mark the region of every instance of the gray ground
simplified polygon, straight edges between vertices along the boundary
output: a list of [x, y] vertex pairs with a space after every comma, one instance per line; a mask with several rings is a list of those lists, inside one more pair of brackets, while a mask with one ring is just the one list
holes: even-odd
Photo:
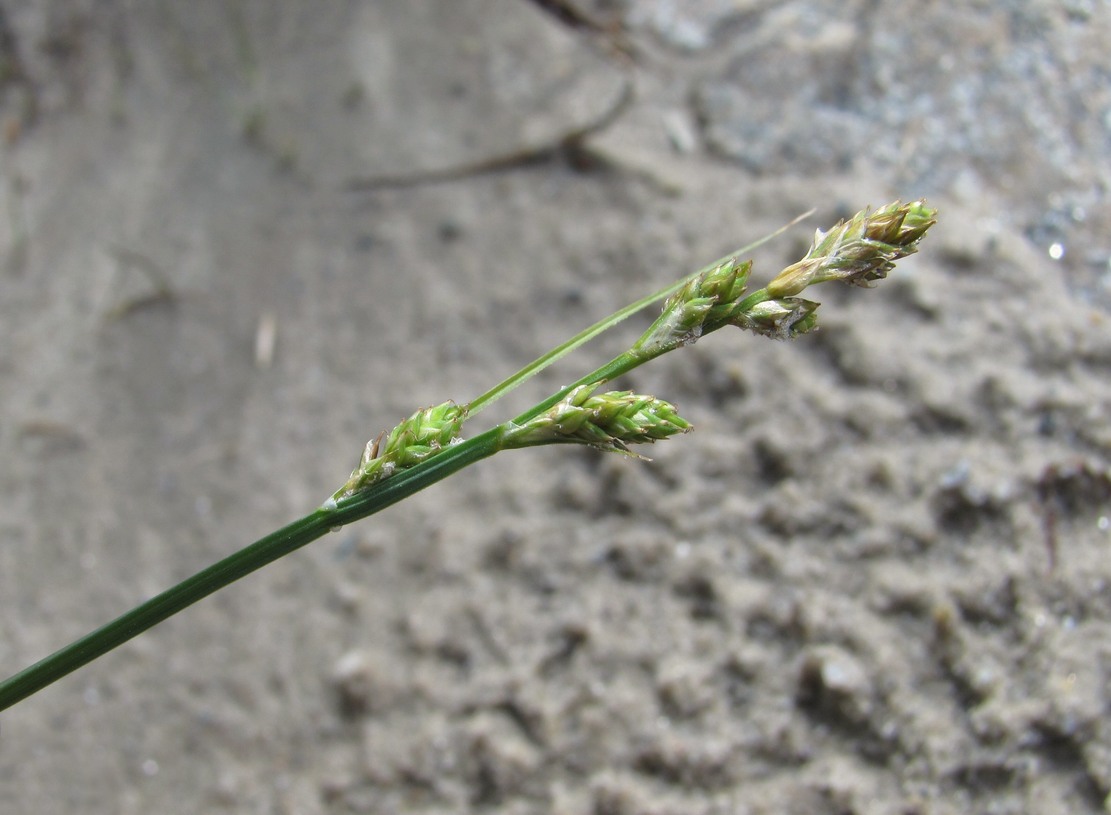
[[[3, 206], [0, 245], [0, 673], [8, 674], [315, 505], [348, 476], [366, 439], [424, 404], [470, 397], [596, 318], [816, 206], [813, 220], [757, 253], [757, 277], [800, 255], [812, 229], [867, 205], [926, 195], [943, 216], [921, 252], [876, 290], [823, 291], [822, 331], [789, 344], [723, 331], [623, 383], [677, 401], [698, 432], [657, 446], [651, 464], [566, 448], [505, 454], [253, 575], [0, 716], [0, 808], [6, 813], [913, 813], [1085, 813], [1111, 810], [1111, 426], [1111, 237], [1111, 80], [1106, 54], [1111, 15], [1105, 2], [993, 0], [968, 4], [734, 0], [550, 3], [599, 23], [574, 25], [524, 0], [361, 2], [4, 0], [0, 39]], [[551, 371], [492, 411], [491, 421], [535, 400], [629, 342], [635, 325]]]

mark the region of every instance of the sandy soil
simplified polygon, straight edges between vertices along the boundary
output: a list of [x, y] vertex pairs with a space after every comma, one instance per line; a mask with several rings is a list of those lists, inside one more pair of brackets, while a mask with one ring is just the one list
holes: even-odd
[[[0, 6], [0, 171], [0, 673], [10, 673], [317, 504], [345, 479], [366, 440], [423, 404], [470, 398], [584, 325], [813, 207], [812, 227], [893, 198], [927, 196], [943, 218], [921, 251], [878, 289], [823, 291], [822, 331], [789, 344], [723, 331], [623, 383], [677, 402], [698, 431], [656, 447], [651, 464], [570, 448], [503, 454], [370, 520], [332, 535], [220, 593], [0, 716], [0, 799], [4, 813], [891, 813], [1094, 813], [1111, 811], [1111, 324], [1111, 92], [1106, 59], [1111, 13], [1104, 2], [1013, 0], [959, 4], [731, 0], [547, 3], [507, 0], [363, 2], [5, 0]], [[536, 400], [627, 344], [642, 319], [499, 403], [492, 421]], [[757, 252], [757, 278], [799, 255], [810, 235], [804, 227]]]

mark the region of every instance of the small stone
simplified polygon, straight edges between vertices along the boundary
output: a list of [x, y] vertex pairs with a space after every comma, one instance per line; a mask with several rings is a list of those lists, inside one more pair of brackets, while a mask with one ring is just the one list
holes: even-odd
[[711, 706], [713, 699], [713, 689], [709, 679], [696, 664], [685, 660], [666, 665], [661, 668], [657, 680], [657, 693], [664, 713], [670, 717], [682, 719], [691, 718]]
[[391, 707], [396, 703], [400, 685], [387, 667], [388, 657], [376, 658], [365, 651], [353, 650], [347, 652], [336, 661], [329, 680], [337, 695], [341, 713], [350, 717], [379, 713]]
[[867, 720], [873, 709], [873, 686], [865, 668], [854, 655], [836, 646], [824, 646], [812, 649], [803, 660], [799, 681], [797, 700], [801, 706], [815, 710], [823, 715], [855, 725], [859, 725]]
[[665, 732], [639, 752], [633, 765], [640, 772], [678, 786], [714, 789], [727, 787], [736, 780], [737, 764], [735, 760], [733, 745], [726, 741], [707, 738], [684, 737], [671, 732]]

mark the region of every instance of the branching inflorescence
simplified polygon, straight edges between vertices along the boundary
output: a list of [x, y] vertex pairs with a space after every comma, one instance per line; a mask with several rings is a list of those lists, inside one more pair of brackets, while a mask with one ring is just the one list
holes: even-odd
[[[789, 339], [816, 328], [818, 303], [798, 297], [810, 285], [832, 281], [867, 287], [886, 277], [897, 260], [915, 252], [921, 238], [935, 221], [935, 211], [918, 201], [908, 204], [896, 202], [874, 211], [864, 211], [824, 232], [819, 230], [806, 256], [780, 272], [765, 287], [745, 296], [753, 262], [731, 255], [672, 287], [656, 320], [627, 351], [522, 416], [497, 427], [497, 449], [559, 443], [577, 443], [628, 453], [627, 445], [652, 442], [692, 429], [670, 404], [650, 396], [625, 391], [594, 394], [601, 385], [664, 353], [689, 344], [725, 326], [735, 326], [770, 338]], [[360, 464], [345, 485], [331, 497], [337, 502], [355, 495], [399, 471], [417, 465], [462, 442], [460, 431], [473, 409], [450, 402], [416, 412], [389, 433], [369, 442]], [[501, 393], [518, 384], [521, 372], [500, 386]], [[527, 377], [540, 369], [529, 367]]]
[[[834, 280], [865, 287], [887, 276], [896, 261], [911, 254], [935, 220], [936, 211], [917, 201], [907, 204], [897, 202], [856, 216], [818, 234], [804, 258], [781, 271], [764, 287], [746, 295], [752, 263], [738, 259], [744, 249], [616, 313], [553, 350], [466, 405], [448, 402], [418, 411], [391, 430], [370, 441], [349, 480], [317, 510], [233, 554], [0, 683], [0, 710], [7, 708], [217, 590], [337, 528], [373, 514], [500, 450], [551, 444], [581, 444], [629, 455], [629, 445], [651, 443], [692, 429], [671, 404], [657, 398], [628, 391], [600, 391], [604, 384], [667, 352], [693, 343], [724, 326], [734, 326], [768, 337], [787, 340], [816, 328], [818, 303], [798, 297], [810, 286]], [[469, 439], [461, 437], [464, 424], [496, 399], [578, 346], [638, 310], [664, 299], [661, 315], [628, 350], [519, 415]]]

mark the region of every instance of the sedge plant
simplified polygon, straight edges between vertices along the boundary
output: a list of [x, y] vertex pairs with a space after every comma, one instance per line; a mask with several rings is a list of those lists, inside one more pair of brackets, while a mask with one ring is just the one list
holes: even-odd
[[[607, 388], [610, 382], [643, 364], [729, 325], [776, 339], [790, 339], [815, 329], [817, 303], [799, 296], [811, 286], [832, 280], [865, 287], [885, 277], [897, 260], [915, 252], [919, 242], [935, 221], [936, 211], [917, 201], [865, 210], [817, 235], [805, 257], [779, 272], [765, 287], [748, 292], [751, 261], [739, 259], [763, 240], [715, 262], [663, 290], [627, 306], [565, 342], [469, 403], [448, 402], [416, 411], [397, 426], [370, 441], [350, 478], [317, 509], [208, 567], [0, 683], [0, 710], [6, 709], [221, 588], [340, 527], [368, 517], [465, 468], [504, 450], [556, 444], [577, 444], [634, 456], [630, 446], [650, 443], [692, 430], [669, 402], [651, 396]], [[575, 348], [634, 313], [663, 299], [661, 314], [627, 350], [517, 416], [465, 439], [463, 426], [490, 404]]]

